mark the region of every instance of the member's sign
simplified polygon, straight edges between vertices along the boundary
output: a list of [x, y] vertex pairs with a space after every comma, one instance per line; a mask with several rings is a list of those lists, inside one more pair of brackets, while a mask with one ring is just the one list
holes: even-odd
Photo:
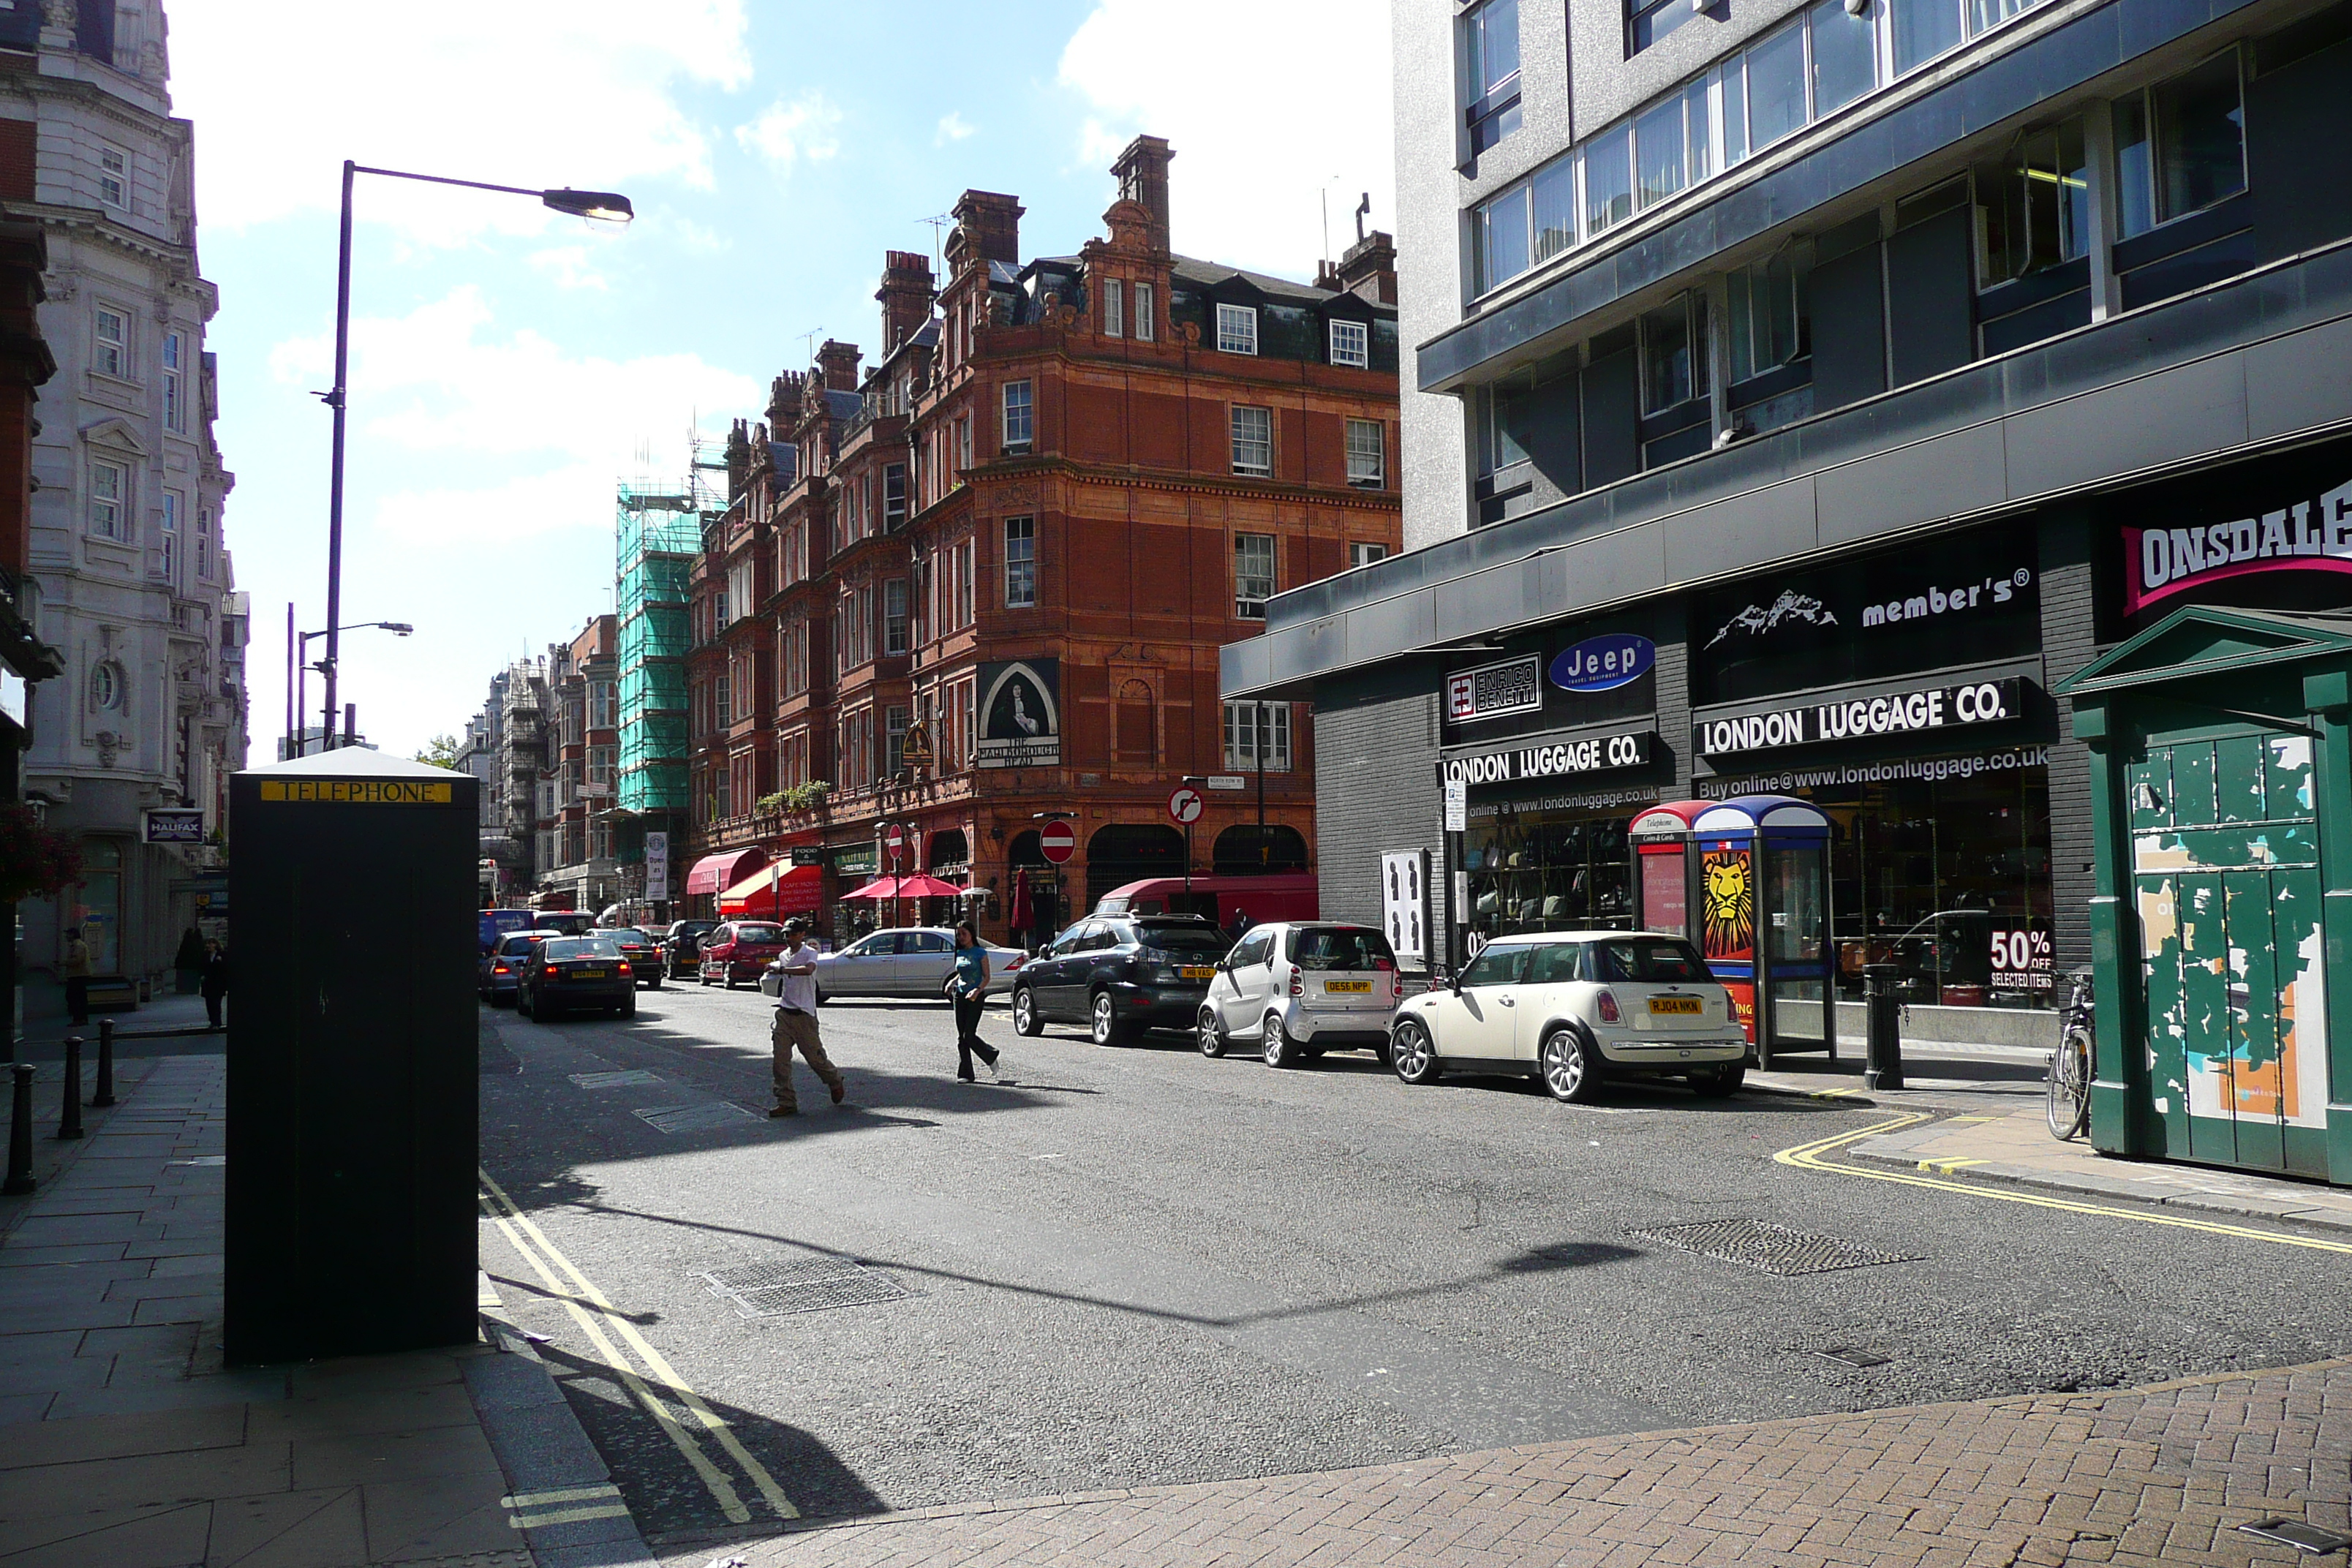
[[1441, 781], [1474, 785], [1503, 784], [1642, 766], [1651, 760], [1656, 731], [1645, 729], [1596, 736], [1537, 742], [1531, 745], [1445, 758], [1439, 763]]
[[2262, 516], [2194, 527], [2125, 527], [2126, 561], [2125, 612], [2128, 614], [2202, 585], [2242, 574], [2281, 570], [2352, 572], [2352, 482]]
[[1543, 703], [1539, 660], [1532, 655], [1453, 672], [1446, 677], [1446, 718], [1456, 724], [1541, 710]]
[[2017, 678], [1934, 687], [1881, 696], [1843, 698], [1829, 702], [1791, 704], [1752, 712], [1699, 721], [1694, 727], [1696, 750], [1702, 757], [1714, 758], [1853, 740], [1862, 740], [2006, 721], [2024, 716], [2027, 681]]

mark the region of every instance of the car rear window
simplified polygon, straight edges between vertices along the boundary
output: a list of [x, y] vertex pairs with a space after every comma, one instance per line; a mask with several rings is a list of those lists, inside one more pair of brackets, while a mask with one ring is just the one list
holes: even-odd
[[1142, 946], [1171, 953], [1191, 956], [1222, 957], [1233, 945], [1220, 931], [1205, 925], [1187, 922], [1181, 924], [1145, 924], [1138, 927], [1138, 941]]
[[1288, 960], [1305, 971], [1368, 971], [1394, 969], [1394, 955], [1384, 934], [1370, 928], [1309, 928], [1290, 933]]
[[606, 936], [624, 945], [651, 945], [651, 940], [643, 931], [636, 928], [611, 928], [598, 933]]
[[1615, 940], [1592, 943], [1587, 949], [1590, 969], [1586, 977], [1593, 980], [1661, 984], [1707, 981], [1714, 977], [1702, 958], [1686, 942], [1666, 938]]
[[736, 928], [737, 941], [753, 943], [769, 943], [781, 942], [783, 939], [782, 928], [779, 925], [763, 923], [746, 923]]
[[619, 957], [619, 948], [607, 932], [584, 937], [551, 939], [546, 943], [542, 957], [549, 962], [593, 957]]

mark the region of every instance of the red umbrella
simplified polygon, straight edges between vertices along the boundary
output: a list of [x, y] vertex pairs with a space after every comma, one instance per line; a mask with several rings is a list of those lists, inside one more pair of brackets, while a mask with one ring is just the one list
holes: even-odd
[[928, 874], [916, 874], [900, 879], [895, 895], [900, 898], [960, 898], [965, 889]]
[[1028, 872], [1024, 868], [1016, 870], [1009, 900], [1008, 926], [1011, 931], [1024, 931], [1030, 927], [1033, 919], [1032, 898]]

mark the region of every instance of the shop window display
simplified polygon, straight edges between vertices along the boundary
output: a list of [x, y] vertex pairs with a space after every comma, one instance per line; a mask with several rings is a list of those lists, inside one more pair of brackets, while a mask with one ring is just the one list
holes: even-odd
[[1632, 928], [1631, 870], [1626, 814], [1620, 808], [1604, 813], [1517, 811], [1504, 804], [1491, 816], [1474, 816], [1464, 837], [1463, 867], [1468, 875], [1472, 930], [1484, 938], [1519, 932], [1587, 929]]

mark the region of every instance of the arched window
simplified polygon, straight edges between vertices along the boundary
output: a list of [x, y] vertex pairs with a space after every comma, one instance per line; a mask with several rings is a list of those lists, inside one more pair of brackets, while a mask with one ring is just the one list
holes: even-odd
[[1115, 712], [1114, 761], [1122, 764], [1150, 765], [1156, 758], [1156, 731], [1153, 694], [1148, 683], [1139, 679], [1129, 679], [1120, 686]]
[[110, 660], [103, 660], [93, 666], [89, 686], [89, 700], [93, 710], [102, 712], [118, 711], [123, 705], [125, 691], [123, 674], [119, 665]]

